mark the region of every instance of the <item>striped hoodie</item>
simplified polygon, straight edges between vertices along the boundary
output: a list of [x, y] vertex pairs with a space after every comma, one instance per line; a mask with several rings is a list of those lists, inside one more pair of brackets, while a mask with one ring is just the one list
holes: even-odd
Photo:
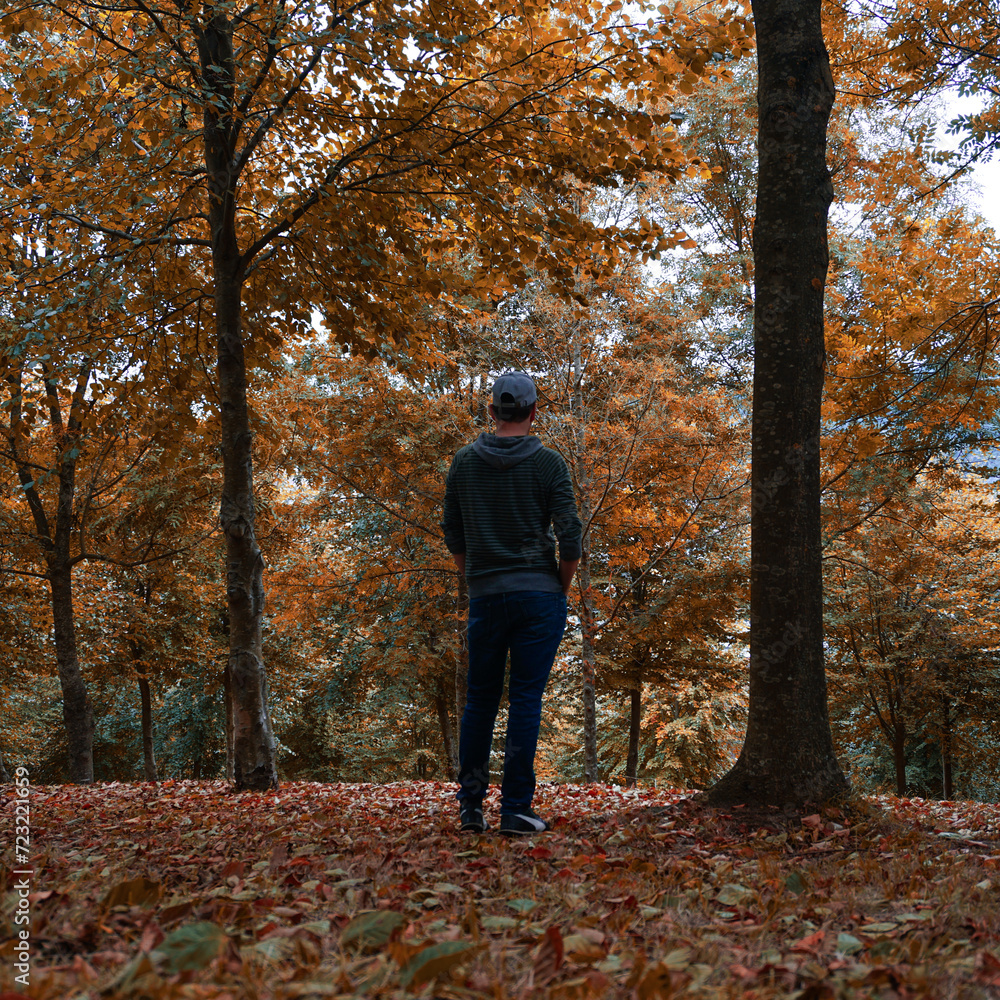
[[470, 597], [514, 591], [561, 592], [556, 555], [556, 537], [561, 559], [572, 561], [580, 558], [582, 526], [578, 515], [569, 470], [557, 451], [543, 447], [539, 439], [531, 435], [502, 437], [483, 432], [476, 441], [457, 452], [447, 476], [442, 527], [447, 547], [454, 554], [466, 554], [466, 575]]

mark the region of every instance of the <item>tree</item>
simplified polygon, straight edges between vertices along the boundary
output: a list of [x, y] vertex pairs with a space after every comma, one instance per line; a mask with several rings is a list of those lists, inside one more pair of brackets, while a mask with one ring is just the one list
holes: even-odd
[[823, 802], [846, 792], [848, 787], [834, 753], [829, 722], [823, 652], [822, 555], [820, 508], [820, 425], [824, 364], [823, 296], [828, 266], [827, 215], [833, 191], [825, 159], [827, 126], [835, 90], [824, 43], [819, 0], [756, 0], [753, 5], [758, 50], [758, 189], [754, 239], [754, 358], [751, 507], [750, 656], [748, 727], [738, 762], [709, 792], [711, 802], [784, 803]]
[[[903, 120], [895, 110], [859, 91], [844, 68], [846, 93], [831, 119], [827, 162], [836, 179], [838, 206], [831, 225], [832, 269], [827, 289], [826, 372], [822, 430], [823, 545], [877, 514], [922, 468], [946, 455], [964, 463], [987, 462], [996, 429], [996, 357], [991, 345], [997, 276], [995, 238], [962, 209], [957, 185], [945, 184], [923, 127], [926, 113], [913, 111]], [[688, 253], [671, 255], [667, 272], [672, 307], [685, 309], [715, 337], [703, 339], [703, 355], [737, 404], [744, 398], [744, 359], [749, 358], [753, 276], [752, 211], [756, 186], [756, 111], [748, 102], [750, 65], [743, 65], [728, 80], [702, 85], [675, 106], [683, 141], [713, 169], [710, 178], [689, 175], [675, 185], [648, 185], [643, 192], [651, 217], [680, 219], [699, 245]]]
[[162, 537], [162, 522], [140, 538], [114, 539], [107, 522], [109, 509], [122, 514], [121, 502], [137, 469], [147, 463], [157, 437], [169, 421], [174, 433], [185, 424], [185, 414], [154, 407], [155, 396], [137, 406], [138, 394], [126, 372], [134, 363], [132, 354], [92, 339], [83, 345], [63, 350], [18, 334], [6, 323], [0, 348], [7, 388], [0, 460], [3, 464], [4, 493], [20, 501], [21, 517], [8, 519], [0, 529], [0, 538], [14, 557], [6, 572], [45, 579], [49, 589], [57, 666], [61, 686], [73, 781], [86, 782], [93, 780], [93, 714], [78, 651], [73, 578], [78, 566], [87, 561], [101, 561], [136, 567], [164, 557], [175, 546], [175, 539]]
[[842, 7], [837, 10], [839, 60], [851, 74], [858, 90], [870, 96], [880, 97], [898, 107], [908, 109], [947, 90], [982, 98], [980, 110], [960, 114], [949, 124], [949, 131], [962, 137], [962, 148], [956, 153], [940, 153], [940, 160], [948, 165], [954, 177], [978, 159], [990, 159], [1000, 143], [1000, 72], [1000, 30], [993, 0], [941, 0], [930, 5], [906, 1], [891, 5], [865, 1], [846, 16]]
[[879, 514], [839, 536], [827, 551], [827, 612], [833, 703], [840, 725], [840, 744], [852, 744], [855, 761], [873, 756], [873, 746], [883, 743], [891, 755], [896, 794], [905, 795], [916, 785], [925, 793], [928, 779], [911, 780], [910, 766], [918, 752], [929, 744], [937, 745], [938, 775], [930, 782], [944, 799], [954, 797], [954, 762], [971, 777], [981, 750], [975, 746], [988, 733], [990, 745], [996, 747], [996, 650], [1000, 629], [996, 584], [997, 537], [994, 500], [989, 483], [950, 467], [921, 474]]
[[[649, 282], [637, 259], [602, 278], [578, 279], [576, 289], [587, 305], [568, 303], [548, 289], [540, 276], [507, 304], [522, 356], [518, 362], [536, 376], [543, 399], [538, 430], [567, 459], [584, 526], [581, 562], [577, 572], [574, 603], [579, 612], [584, 781], [599, 781], [597, 690], [630, 675], [626, 688], [634, 709], [630, 717], [631, 743], [638, 744], [644, 657], [618, 652], [601, 640], [618, 618], [638, 612], [631, 599], [642, 593], [642, 602], [659, 605], [661, 586], [680, 562], [708, 554], [713, 529], [726, 522], [733, 545], [740, 528], [729, 504], [745, 484], [738, 421], [694, 360], [700, 345], [684, 318], [676, 316]], [[725, 618], [727, 598], [720, 597], [713, 611]], [[698, 633], [700, 623], [682, 615], [690, 632]], [[611, 214], [622, 214], [621, 201], [616, 199]], [[711, 577], [709, 555], [701, 567]], [[702, 607], [704, 631], [712, 631]], [[634, 645], [616, 630], [619, 641]]]
[[[289, 424], [284, 461], [298, 488], [288, 491], [282, 518], [287, 533], [297, 537], [272, 571], [282, 631], [301, 630], [303, 617], [319, 625], [301, 638], [315, 649], [310, 693], [302, 698], [302, 712], [327, 748], [311, 755], [313, 768], [355, 774], [359, 761], [333, 760], [332, 743], [346, 749], [344, 728], [354, 724], [366, 729], [374, 757], [404, 755], [390, 719], [411, 733], [408, 774], [449, 773], [457, 753], [457, 675], [462, 671], [461, 636], [456, 626], [458, 592], [456, 567], [442, 546], [440, 523], [446, 462], [472, 431], [468, 406], [446, 365], [408, 374], [382, 361], [372, 362], [316, 345], [306, 348], [270, 396], [268, 410]], [[296, 735], [295, 752], [304, 765], [310, 755]]]

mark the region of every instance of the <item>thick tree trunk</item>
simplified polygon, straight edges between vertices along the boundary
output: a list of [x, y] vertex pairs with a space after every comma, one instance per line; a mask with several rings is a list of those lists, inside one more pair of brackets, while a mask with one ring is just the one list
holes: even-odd
[[641, 683], [637, 683], [635, 687], [629, 690], [630, 704], [630, 718], [628, 748], [625, 771], [626, 779], [626, 787], [635, 787], [637, 780], [642, 705], [641, 694]]
[[827, 122], [834, 97], [834, 87], [822, 34], [820, 0], [754, 0], [759, 72], [758, 193], [753, 245], [755, 266], [754, 363], [752, 446], [750, 662], [748, 727], [742, 753], [732, 770], [708, 793], [710, 802], [786, 805], [823, 802], [846, 792], [848, 787], [833, 750], [828, 717], [824, 663], [820, 510], [820, 415], [824, 362], [823, 294], [828, 264], [826, 224], [833, 191], [825, 160]]
[[154, 750], [151, 698], [150, 686], [148, 677], [140, 674], [138, 681], [141, 703], [141, 721], [145, 780], [157, 783], [158, 779]]
[[53, 616], [57, 667], [62, 693], [64, 722], [68, 739], [70, 775], [73, 782], [80, 784], [92, 783], [94, 777], [93, 762], [93, 739], [94, 727], [92, 705], [79, 662], [76, 642], [71, 569], [68, 564], [50, 568], [49, 575]]
[[221, 4], [210, 15], [198, 44], [203, 80], [213, 98], [205, 103], [204, 145], [209, 189], [208, 211], [212, 240], [223, 480], [220, 522], [226, 541], [226, 570], [229, 619], [229, 663], [233, 708], [233, 779], [237, 790], [265, 790], [277, 787], [276, 748], [269, 717], [267, 679], [262, 650], [262, 619], [265, 600], [262, 553], [256, 541], [251, 431], [247, 403], [247, 377], [242, 325], [242, 290], [245, 273], [236, 233], [236, 188], [239, 180], [233, 173], [237, 123], [235, 119], [235, 65], [232, 48], [232, 27]]
[[220, 523], [225, 535], [227, 560], [227, 594], [230, 628], [229, 667], [232, 687], [234, 780], [237, 790], [264, 790], [277, 787], [276, 752], [269, 716], [267, 678], [263, 659], [261, 627], [265, 601], [263, 581], [263, 559], [254, 534], [255, 512], [252, 479], [251, 435], [247, 404], [246, 372], [241, 329], [240, 279], [233, 260], [219, 261], [217, 255], [216, 290], [218, 365], [222, 434], [223, 485]]

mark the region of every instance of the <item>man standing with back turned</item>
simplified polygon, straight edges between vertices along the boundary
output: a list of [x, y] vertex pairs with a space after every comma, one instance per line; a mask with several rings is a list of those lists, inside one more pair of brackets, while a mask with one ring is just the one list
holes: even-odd
[[[496, 434], [484, 433], [456, 454], [447, 477], [442, 526], [446, 543], [469, 588], [468, 650], [469, 660], [467, 700], [460, 731], [458, 792], [463, 832], [485, 832], [483, 800], [489, 786], [489, 760], [509, 652], [510, 656], [509, 709], [501, 800], [500, 833], [529, 835], [550, 828], [531, 808], [535, 787], [534, 760], [540, 724], [542, 697], [566, 623], [566, 599], [581, 553], [582, 530], [568, 469], [562, 457], [530, 434], [537, 403], [536, 385], [525, 373], [513, 371], [501, 375], [494, 383], [489, 411], [496, 424]], [[555, 537], [560, 544], [557, 563]]]

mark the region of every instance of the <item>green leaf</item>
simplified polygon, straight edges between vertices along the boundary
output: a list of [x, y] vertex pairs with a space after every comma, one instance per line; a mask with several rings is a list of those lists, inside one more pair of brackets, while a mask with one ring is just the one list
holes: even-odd
[[745, 886], [738, 884], [726, 884], [719, 891], [716, 898], [719, 903], [728, 906], [740, 905], [746, 902], [756, 895], [753, 891]]
[[253, 946], [253, 952], [269, 962], [278, 963], [290, 958], [295, 952], [295, 943], [288, 938], [271, 937], [257, 942]]
[[516, 918], [506, 916], [494, 915], [488, 915], [481, 918], [480, 922], [483, 928], [490, 930], [504, 930], [514, 928], [520, 926], [520, 921]]
[[227, 934], [214, 923], [202, 921], [179, 928], [171, 933], [156, 949], [151, 956], [167, 973], [175, 973], [187, 971], [198, 971], [205, 968], [220, 955], [230, 940]]
[[400, 970], [399, 982], [405, 987], [417, 986], [434, 978], [475, 953], [481, 946], [465, 941], [445, 941], [422, 950], [413, 956]]
[[864, 946], [862, 942], [851, 934], [840, 932], [837, 937], [836, 950], [845, 955], [852, 955], [862, 950]]
[[524, 913], [528, 913], [535, 909], [540, 904], [535, 900], [522, 898], [518, 898], [509, 901], [507, 905], [511, 908], [518, 912]]
[[344, 929], [341, 935], [341, 944], [346, 947], [353, 946], [363, 950], [375, 950], [385, 945], [390, 939], [394, 931], [408, 922], [408, 918], [402, 914], [391, 910], [366, 911], [353, 918]]
[[786, 889], [796, 895], [800, 894], [806, 890], [806, 885], [800, 873], [796, 871], [787, 876], [784, 883]]
[[321, 937], [326, 934], [330, 933], [331, 927], [331, 922], [326, 919], [308, 922], [298, 925], [300, 929], [307, 930]]

